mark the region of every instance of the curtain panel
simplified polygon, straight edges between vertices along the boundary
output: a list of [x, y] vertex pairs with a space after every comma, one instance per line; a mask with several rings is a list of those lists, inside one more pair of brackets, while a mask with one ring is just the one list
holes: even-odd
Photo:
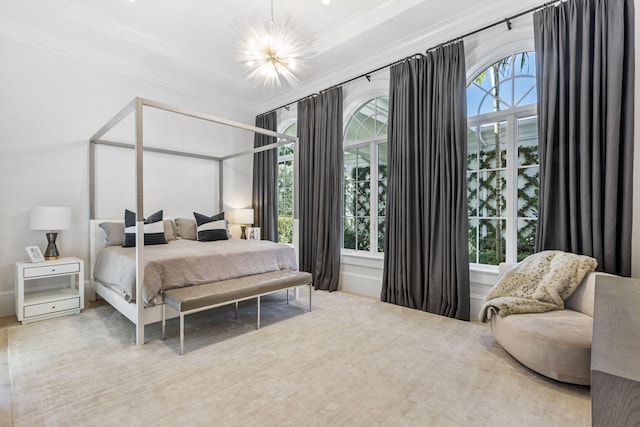
[[463, 42], [457, 42], [391, 67], [389, 113], [387, 213], [383, 281], [381, 300], [388, 302], [463, 320], [469, 320], [470, 310], [467, 199], [466, 169], [467, 161], [466, 132], [465, 56]]
[[342, 96], [342, 88], [338, 87], [298, 102], [297, 110], [299, 169], [299, 269], [312, 273], [315, 289], [334, 291], [338, 289], [340, 270], [342, 196], [343, 151], [342, 142], [343, 123]]
[[[278, 149], [272, 149], [253, 154], [253, 172], [252, 199], [254, 211], [254, 224], [260, 227], [261, 239], [265, 240], [278, 241], [278, 168]], [[277, 116], [275, 111], [256, 116], [255, 126], [270, 130], [277, 131]], [[275, 137], [265, 135], [255, 134], [254, 141], [254, 148], [260, 147], [277, 142]]]
[[626, 276], [631, 274], [634, 96], [634, 21], [633, 0], [571, 0], [554, 7], [549, 7], [534, 13], [534, 30], [536, 57], [538, 97], [540, 174], [539, 218], [535, 250], [555, 249], [592, 256], [598, 260], [598, 270]]

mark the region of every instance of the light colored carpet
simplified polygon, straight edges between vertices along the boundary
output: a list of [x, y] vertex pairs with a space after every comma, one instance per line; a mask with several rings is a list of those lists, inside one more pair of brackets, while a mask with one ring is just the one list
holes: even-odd
[[262, 329], [255, 331], [255, 302], [242, 303], [239, 320], [233, 320], [233, 308], [225, 307], [187, 317], [185, 356], [179, 356], [178, 320], [168, 322], [168, 340], [160, 341], [160, 325], [147, 326], [147, 345], [135, 347], [133, 325], [108, 305], [85, 310], [81, 314], [25, 325], [7, 327], [13, 421], [16, 426], [58, 425], [118, 425], [315, 426], [513, 426], [590, 426], [590, 388], [566, 385], [548, 380], [522, 367], [496, 344], [487, 326], [453, 320], [344, 293], [314, 292], [314, 311], [307, 312], [307, 292], [302, 292], [301, 299], [286, 306], [283, 293], [263, 299]]

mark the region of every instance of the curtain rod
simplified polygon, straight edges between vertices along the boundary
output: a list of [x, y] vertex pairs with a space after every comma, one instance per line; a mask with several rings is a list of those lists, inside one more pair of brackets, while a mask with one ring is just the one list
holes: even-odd
[[[426, 50], [427, 53], [459, 40], [476, 34], [505, 23], [510, 31], [512, 27], [511, 19], [512, 20], [537, 11], [558, 3], [560, 3], [565, 0], [552, 0], [514, 15], [487, 25], [478, 29], [474, 30], [442, 43], [440, 43]], [[422, 53], [416, 53], [365, 73], [359, 75], [319, 91], [321, 93], [349, 83], [364, 77], [370, 80], [371, 75], [375, 73], [391, 67], [409, 59], [422, 55]], [[285, 107], [288, 111], [290, 106], [310, 97], [317, 96], [319, 93], [314, 93], [272, 109], [262, 114], [267, 114]]]

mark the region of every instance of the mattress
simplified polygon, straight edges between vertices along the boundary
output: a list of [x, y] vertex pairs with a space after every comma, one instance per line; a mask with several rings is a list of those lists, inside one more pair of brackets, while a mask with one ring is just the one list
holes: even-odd
[[[241, 240], [235, 239], [206, 242], [179, 239], [171, 241], [167, 244], [145, 246], [144, 251], [145, 255], [143, 293], [144, 304], [150, 306], [161, 302], [161, 294], [164, 290], [224, 280], [285, 269], [297, 270], [297, 261], [292, 247], [264, 240]], [[93, 275], [95, 280], [122, 293], [127, 301], [135, 301], [136, 263], [135, 248], [125, 248], [117, 246], [110, 246], [101, 250], [97, 257]]]

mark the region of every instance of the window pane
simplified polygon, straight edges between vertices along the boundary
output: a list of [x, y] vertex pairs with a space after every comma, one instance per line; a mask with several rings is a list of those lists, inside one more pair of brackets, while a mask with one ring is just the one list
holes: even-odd
[[477, 173], [467, 173], [467, 180], [468, 214], [470, 217], [474, 217], [478, 215], [478, 200]]
[[370, 198], [370, 182], [357, 182], [357, 197], [356, 212], [357, 216], [369, 216], [371, 203]]
[[538, 165], [538, 134], [537, 117], [518, 118], [518, 166], [534, 165]]
[[363, 218], [356, 218], [357, 236], [357, 249], [360, 250], [370, 251], [370, 221], [368, 217]]
[[537, 220], [519, 219], [518, 222], [518, 255], [517, 259], [520, 261], [535, 252], [535, 239], [537, 224]]
[[370, 138], [376, 134], [376, 125], [377, 123], [374, 117], [368, 117], [364, 122], [362, 126], [358, 135], [358, 140], [362, 140]]
[[356, 249], [356, 242], [355, 223], [355, 219], [351, 217], [345, 217], [343, 221], [343, 247], [347, 249]]
[[291, 160], [287, 160], [289, 161], [283, 162], [284, 168], [284, 185], [288, 187], [292, 187], [293, 185], [293, 161]]
[[281, 243], [289, 243], [289, 244], [293, 243], [293, 221], [292, 217], [288, 216], [278, 216], [278, 241]]
[[344, 150], [344, 181], [356, 180], [357, 155], [357, 149]]
[[283, 156], [291, 154], [293, 154], [294, 149], [293, 148], [293, 144], [288, 144], [286, 145], [280, 146], [278, 149], [278, 154], [279, 156]]
[[387, 143], [381, 143], [377, 145], [378, 149], [378, 179], [387, 179]]
[[478, 127], [469, 127], [467, 131], [467, 170], [475, 171], [478, 167]]
[[344, 202], [343, 207], [345, 216], [356, 216], [356, 185], [353, 183], [344, 183]]
[[518, 171], [518, 217], [537, 217], [539, 186], [539, 167], [529, 167], [527, 168], [520, 168]]
[[490, 123], [481, 125], [480, 130], [479, 153], [480, 169], [487, 169], [502, 168], [506, 167], [507, 135], [507, 123], [504, 121], [497, 123]]
[[380, 180], [378, 183], [378, 216], [386, 216], [386, 208], [387, 186], [387, 180]]
[[293, 211], [292, 206], [292, 194], [291, 189], [281, 188], [283, 189], [279, 189], [278, 196], [279, 200], [278, 201], [278, 215], [283, 216], [292, 216]]
[[349, 142], [356, 141], [359, 128], [360, 128], [360, 123], [355, 120], [351, 120], [347, 126], [347, 128], [345, 134], [345, 141]]
[[468, 232], [469, 236], [469, 259], [471, 263], [478, 263], [477, 255], [478, 253], [477, 246], [478, 244], [477, 239], [477, 235], [478, 219], [469, 219], [469, 228]]
[[386, 222], [384, 217], [378, 217], [378, 250], [379, 254], [384, 252], [385, 232]]
[[506, 244], [505, 237], [506, 233], [505, 229], [506, 225], [504, 220], [484, 219], [479, 219], [479, 240], [478, 244], [479, 256], [479, 263], [483, 264], [496, 265], [505, 261], [505, 254]]
[[468, 86], [466, 91], [467, 103], [467, 115], [470, 117], [479, 114], [480, 103], [485, 93], [483, 90], [474, 83], [473, 83]]
[[490, 171], [479, 173], [479, 188], [478, 201], [479, 215], [485, 217], [504, 217], [506, 214], [506, 181], [502, 171]]
[[297, 122], [292, 124], [284, 130], [283, 134], [290, 136], [297, 136]]
[[371, 155], [369, 147], [365, 147], [357, 149], [357, 181], [369, 181], [371, 177], [370, 170], [370, 163]]

